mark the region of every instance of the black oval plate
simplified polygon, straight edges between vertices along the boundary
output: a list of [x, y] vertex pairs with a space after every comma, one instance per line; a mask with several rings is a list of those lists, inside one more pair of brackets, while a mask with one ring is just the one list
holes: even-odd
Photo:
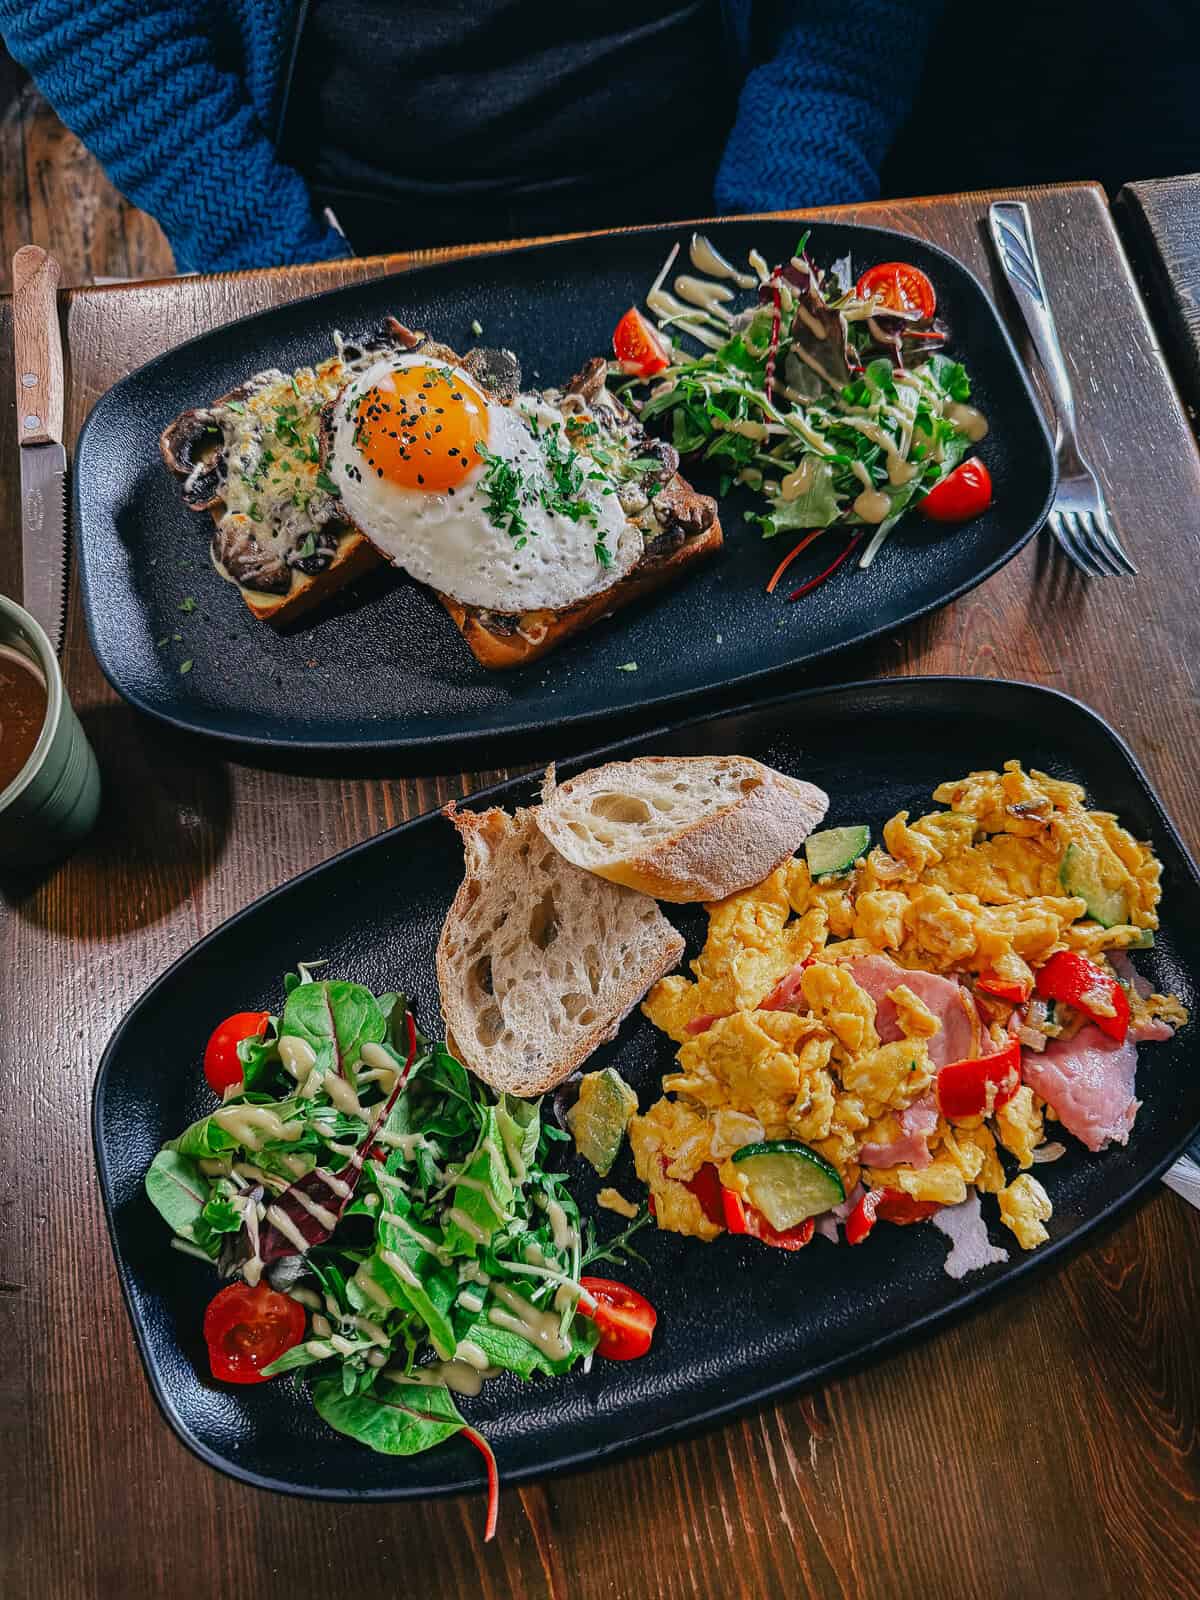
[[[797, 606], [762, 591], [789, 544], [786, 536], [767, 542], [743, 516], [757, 506], [744, 488], [722, 500], [725, 550], [678, 585], [595, 627], [548, 658], [512, 673], [480, 668], [432, 594], [391, 569], [368, 576], [303, 629], [283, 635], [252, 618], [233, 587], [218, 578], [207, 557], [210, 521], [187, 511], [158, 454], [158, 433], [180, 410], [205, 403], [264, 366], [287, 370], [330, 354], [332, 329], [361, 335], [391, 313], [465, 351], [473, 319], [483, 325], [482, 341], [518, 351], [529, 384], [563, 383], [589, 357], [609, 350], [613, 325], [628, 304], [640, 301], [684, 227], [636, 230], [446, 264], [325, 293], [206, 333], [121, 380], [96, 404], [79, 438], [74, 465], [74, 513], [85, 611], [92, 645], [107, 679], [133, 705], [183, 728], [270, 747], [352, 749], [446, 746], [616, 716], [757, 678], [898, 627], [970, 589], [1010, 559], [1042, 524], [1053, 493], [1056, 467], [1044, 424], [1008, 335], [981, 285], [959, 262], [933, 246], [891, 231], [825, 223], [813, 228], [810, 248], [823, 265], [849, 253], [858, 266], [905, 256], [931, 276], [953, 335], [951, 353], [966, 363], [992, 430], [981, 451], [996, 484], [995, 507], [962, 529], [934, 530], [918, 518], [905, 518], [867, 574], [849, 568]], [[788, 258], [797, 243], [798, 224], [763, 221], [713, 223], [707, 230], [729, 257], [742, 260], [754, 244], [770, 259]], [[835, 534], [793, 569], [802, 578], [817, 573], [840, 547]], [[191, 595], [198, 608], [189, 615], [177, 609]], [[700, 475], [697, 484], [715, 492], [718, 480]]]
[[[429, 1027], [438, 1016], [433, 950], [442, 919], [461, 876], [461, 848], [450, 824], [432, 813], [352, 849], [251, 906], [198, 944], [158, 980], [124, 1021], [106, 1050], [95, 1085], [93, 1131], [102, 1192], [122, 1286], [152, 1390], [178, 1436], [209, 1464], [257, 1486], [330, 1499], [406, 1498], [478, 1486], [478, 1457], [455, 1439], [415, 1459], [379, 1456], [322, 1425], [298, 1377], [247, 1388], [219, 1388], [209, 1379], [201, 1333], [204, 1306], [218, 1285], [211, 1269], [168, 1248], [168, 1231], [144, 1195], [142, 1178], [159, 1145], [212, 1106], [201, 1074], [202, 1047], [215, 1021], [236, 1007], [279, 1008], [282, 972], [299, 959], [326, 957], [332, 974], [410, 992]], [[1073, 1141], [1061, 1161], [1038, 1170], [1055, 1204], [1050, 1243], [1026, 1257], [999, 1224], [991, 1197], [984, 1202], [993, 1237], [1010, 1248], [1010, 1259], [955, 1283], [942, 1269], [947, 1243], [933, 1228], [882, 1228], [862, 1249], [835, 1248], [819, 1238], [799, 1257], [726, 1236], [710, 1246], [655, 1231], [638, 1237], [649, 1266], [616, 1271], [650, 1296], [660, 1315], [652, 1352], [632, 1364], [597, 1361], [591, 1371], [527, 1384], [500, 1378], [463, 1407], [493, 1443], [505, 1480], [527, 1478], [682, 1434], [754, 1402], [820, 1381], [1020, 1280], [1068, 1248], [1164, 1171], [1200, 1122], [1193, 1024], [1172, 1041], [1142, 1050], [1137, 1088], [1144, 1101], [1130, 1144], [1094, 1157]], [[1011, 757], [1086, 785], [1094, 803], [1116, 811], [1137, 837], [1150, 839], [1163, 863], [1164, 930], [1137, 966], [1193, 1009], [1200, 958], [1200, 877], [1126, 745], [1086, 707], [1050, 690], [989, 680], [930, 678], [855, 685], [785, 698], [626, 741], [606, 754], [743, 752], [821, 784], [831, 793], [830, 825], [869, 821], [874, 831], [899, 808], [926, 811], [936, 783]], [[617, 1063], [648, 1106], [675, 1047], [637, 1012], [593, 1064]], [[584, 1162], [572, 1160], [574, 1191], [606, 1237], [621, 1225], [593, 1205], [597, 1182]], [[532, 778], [472, 798], [510, 805], [530, 800]], [[627, 1194], [639, 1193], [627, 1150], [609, 1179]], [[705, 918], [694, 908], [679, 918], [693, 956]], [[563, 765], [573, 772], [595, 756]]]

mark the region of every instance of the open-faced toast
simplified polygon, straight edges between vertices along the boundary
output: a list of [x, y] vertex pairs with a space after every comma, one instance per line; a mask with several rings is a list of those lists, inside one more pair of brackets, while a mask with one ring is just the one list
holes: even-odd
[[181, 412], [162, 433], [159, 446], [167, 467], [182, 481], [184, 502], [191, 510], [209, 512], [215, 525], [210, 548], [216, 570], [237, 585], [250, 611], [261, 620], [283, 625], [312, 610], [344, 585], [379, 563], [380, 557], [360, 533], [346, 522], [339, 503], [322, 478], [318, 441], [320, 410], [354, 373], [396, 344], [395, 326], [390, 323], [368, 340], [353, 344], [335, 336], [335, 354], [314, 368], [299, 368], [291, 376], [276, 369], [263, 370], [205, 407]]
[[[473, 349], [463, 356], [390, 318], [374, 338], [353, 344], [336, 339], [336, 354], [315, 368], [263, 371], [203, 408], [185, 411], [164, 430], [159, 443], [166, 466], [182, 481], [185, 504], [213, 517], [212, 561], [222, 575], [236, 584], [254, 616], [282, 626], [305, 614], [382, 559], [364, 530], [355, 525], [330, 475], [335, 401], [356, 376], [391, 351], [415, 353], [464, 371], [497, 402], [509, 407], [520, 389], [520, 367], [511, 352]], [[721, 547], [722, 535], [714, 500], [698, 493], [680, 476], [674, 447], [650, 437], [605, 385], [607, 362], [598, 356], [554, 399], [567, 421], [572, 446], [595, 464], [614, 450], [627, 468], [618, 492], [625, 521], [640, 543], [637, 562], [605, 588], [557, 608], [519, 611], [468, 603], [431, 585], [482, 666], [508, 669], [534, 660], [601, 618], [678, 578], [691, 564]]]

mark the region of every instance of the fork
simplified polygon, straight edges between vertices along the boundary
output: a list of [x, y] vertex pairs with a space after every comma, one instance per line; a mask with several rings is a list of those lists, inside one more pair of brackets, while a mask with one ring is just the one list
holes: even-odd
[[1050, 307], [1034, 241], [1028, 207], [1021, 201], [994, 201], [989, 206], [990, 231], [1002, 269], [1019, 307], [1044, 370], [1057, 418], [1056, 443], [1060, 482], [1047, 520], [1054, 538], [1072, 562], [1090, 577], [1138, 573], [1113, 528], [1098, 478], [1079, 448], [1074, 398], [1056, 326]]

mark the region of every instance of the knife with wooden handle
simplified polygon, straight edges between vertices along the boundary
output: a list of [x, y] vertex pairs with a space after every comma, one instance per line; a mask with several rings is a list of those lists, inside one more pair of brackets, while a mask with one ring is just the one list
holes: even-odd
[[24, 246], [13, 258], [13, 314], [17, 413], [21, 485], [23, 604], [45, 630], [56, 652], [61, 652], [65, 628], [67, 551], [66, 456], [62, 440], [64, 404], [63, 356], [56, 301], [61, 274], [58, 262], [39, 246]]

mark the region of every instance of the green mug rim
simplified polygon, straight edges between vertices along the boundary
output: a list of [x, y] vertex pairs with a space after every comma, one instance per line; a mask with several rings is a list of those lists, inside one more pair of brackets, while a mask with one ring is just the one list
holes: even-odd
[[61, 720], [64, 689], [58, 659], [50, 640], [41, 626], [31, 614], [11, 598], [0, 594], [0, 611], [14, 619], [32, 643], [47, 689], [47, 709], [43, 725], [37, 741], [25, 764], [7, 786], [0, 793], [0, 815], [29, 787], [44, 762]]

